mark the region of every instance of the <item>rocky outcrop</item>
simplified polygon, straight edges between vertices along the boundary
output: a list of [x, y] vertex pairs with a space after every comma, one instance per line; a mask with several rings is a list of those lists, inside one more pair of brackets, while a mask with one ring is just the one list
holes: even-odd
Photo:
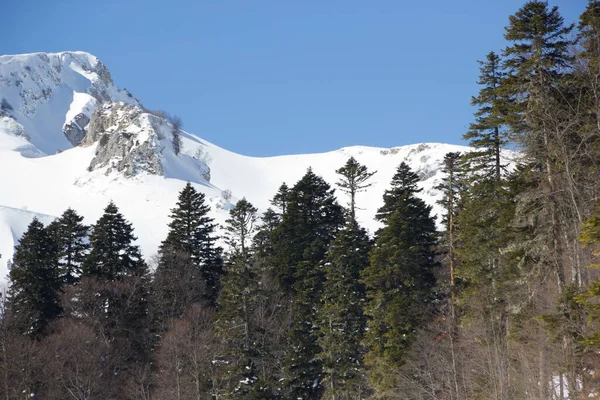
[[143, 112], [139, 107], [122, 103], [105, 103], [95, 112], [90, 121], [87, 133], [82, 141], [82, 145], [89, 145], [97, 141], [96, 153], [89, 166], [90, 171], [104, 168], [106, 175], [116, 171], [130, 177], [142, 172], [159, 175], [163, 175], [162, 167], [160, 159], [160, 146], [159, 137], [152, 124], [152, 119], [157, 117]]
[[90, 119], [86, 114], [81, 113], [76, 115], [74, 119], [63, 127], [63, 131], [68, 140], [75, 146], [79, 145], [85, 136], [86, 134], [85, 128], [89, 124]]

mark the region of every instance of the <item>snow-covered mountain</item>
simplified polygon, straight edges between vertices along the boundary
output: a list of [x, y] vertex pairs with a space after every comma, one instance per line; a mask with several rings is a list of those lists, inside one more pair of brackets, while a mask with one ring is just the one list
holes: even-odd
[[[182, 151], [176, 156], [172, 144], [172, 126], [162, 115], [148, 112], [137, 98], [114, 85], [107, 68], [92, 55], [84, 52], [65, 52], [52, 54], [42, 53], [0, 57], [0, 254], [0, 277], [6, 276], [6, 262], [12, 255], [12, 248], [34, 215], [46, 223], [70, 206], [81, 213], [88, 224], [93, 224], [111, 199], [133, 224], [144, 255], [150, 258], [165, 237], [170, 209], [175, 205], [178, 193], [188, 180], [205, 194], [217, 222], [224, 223], [232, 204], [244, 196], [263, 211], [270, 206], [269, 201], [283, 182], [291, 186], [311, 167], [333, 186], [338, 179], [335, 171], [351, 156], [377, 173], [369, 190], [358, 195], [358, 218], [372, 233], [378, 226], [373, 219], [376, 209], [382, 204], [382, 196], [400, 162], [405, 161], [421, 176], [422, 198], [440, 212], [435, 202], [440, 194], [432, 188], [441, 180], [441, 161], [447, 152], [470, 150], [462, 146], [434, 143], [415, 144], [388, 149], [357, 146], [326, 153], [258, 158], [232, 153], [187, 132], [181, 131]], [[346, 195], [338, 192], [340, 202], [347, 203]]]

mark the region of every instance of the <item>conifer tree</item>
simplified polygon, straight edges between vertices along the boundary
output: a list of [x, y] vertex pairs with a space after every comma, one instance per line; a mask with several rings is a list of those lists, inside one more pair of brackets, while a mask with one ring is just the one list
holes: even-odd
[[509, 17], [509, 24], [506, 28], [505, 39], [513, 44], [504, 50], [504, 65], [508, 73], [503, 85], [502, 91], [516, 100], [512, 104], [508, 122], [517, 139], [525, 146], [525, 150], [544, 167], [550, 191], [554, 190], [551, 154], [549, 150], [552, 140], [549, 128], [544, 123], [549, 111], [559, 99], [556, 89], [559, 81], [573, 61], [568, 49], [573, 43], [568, 36], [574, 25], [565, 26], [563, 18], [558, 11], [558, 7], [549, 8], [548, 2], [538, 0], [528, 1], [516, 14]]
[[282, 216], [282, 220], [273, 233], [273, 239], [276, 253], [274, 263], [276, 264], [277, 274], [284, 290], [290, 290], [297, 279], [296, 274], [301, 272], [297, 264], [302, 261], [308, 261], [313, 267], [323, 260], [328, 245], [335, 233], [343, 223], [343, 216], [341, 208], [336, 201], [334, 192], [326, 182], [309, 168], [306, 174], [287, 193], [285, 205], [286, 212]]
[[367, 330], [364, 342], [369, 348], [365, 361], [370, 370], [370, 382], [373, 388], [384, 394], [395, 386], [389, 373], [403, 366], [407, 350], [413, 340], [416, 329], [422, 325], [425, 308], [432, 298], [432, 289], [435, 284], [433, 270], [436, 265], [435, 259], [436, 232], [434, 220], [430, 214], [432, 208], [416, 197], [418, 176], [403, 162], [392, 179], [392, 187], [384, 193], [384, 205], [378, 211], [377, 217], [385, 226], [376, 233], [376, 245], [371, 252], [369, 266], [363, 270], [362, 278], [366, 288], [368, 301], [365, 311], [368, 317]]
[[334, 192], [324, 180], [316, 175], [309, 169], [302, 179], [296, 183], [287, 195], [286, 210], [281, 222], [273, 232], [274, 262], [277, 275], [285, 292], [292, 293], [294, 298], [292, 307], [293, 319], [288, 338], [288, 350], [286, 356], [286, 395], [290, 398], [316, 398], [320, 392], [321, 362], [316, 357], [320, 350], [317, 340], [318, 330], [316, 310], [320, 301], [323, 278], [323, 272], [319, 267], [323, 261], [329, 244], [343, 222], [342, 210], [335, 200]]
[[133, 273], [139, 268], [146, 268], [138, 246], [132, 243], [137, 239], [133, 234], [133, 229], [131, 225], [119, 211], [115, 204], [111, 201], [105, 209], [104, 213], [92, 228], [90, 239], [91, 250], [83, 265], [83, 275], [97, 278], [106, 281], [113, 281], [120, 280]]
[[13, 260], [9, 264], [10, 285], [8, 295], [8, 311], [15, 321], [20, 333], [38, 337], [44, 334], [49, 323], [60, 315], [62, 310], [59, 301], [59, 292], [61, 285], [60, 275], [56, 263], [57, 249], [47, 230], [38, 219], [34, 218], [16, 246]]
[[[215, 245], [216, 239], [214, 235], [216, 225], [208, 215], [210, 208], [205, 203], [205, 195], [199, 192], [188, 182], [180, 193], [176, 207], [171, 212], [168, 236], [161, 246], [159, 257], [163, 258], [174, 252], [182, 252], [188, 254], [192, 263], [199, 272], [199, 276], [193, 279], [200, 278], [204, 281], [205, 291], [204, 300], [206, 304], [211, 305], [215, 304], [220, 286], [220, 279], [223, 274], [223, 261], [221, 257], [221, 249]], [[168, 268], [165, 263], [160, 261], [156, 271], [159, 275], [163, 268]]]
[[286, 212], [287, 196], [289, 192], [289, 188], [285, 182], [279, 187], [277, 192], [271, 201], [271, 204], [280, 210], [280, 214], [285, 214]]
[[261, 220], [253, 239], [253, 245], [257, 254], [263, 259], [270, 259], [273, 255], [273, 248], [271, 240], [271, 236], [278, 225], [281, 221], [281, 216], [275, 212], [272, 208], [268, 208], [263, 214], [260, 220]]
[[324, 397], [339, 399], [363, 398], [365, 391], [362, 339], [364, 335], [366, 320], [363, 310], [365, 298], [365, 290], [359, 276], [368, 263], [368, 255], [372, 245], [365, 231], [352, 218], [339, 233], [329, 248], [324, 266], [325, 275], [322, 302], [319, 312], [320, 337], [319, 342], [321, 349], [320, 357], [323, 361], [323, 378]]
[[506, 78], [506, 74], [502, 69], [500, 56], [491, 51], [486, 57], [486, 61], [479, 61], [481, 66], [478, 84], [482, 86], [477, 97], [472, 98], [471, 105], [479, 108], [475, 113], [476, 121], [470, 124], [469, 130], [462, 138], [470, 141], [470, 145], [478, 150], [466, 154], [465, 157], [470, 160], [473, 170], [484, 176], [499, 182], [503, 166], [501, 162], [501, 151], [507, 142], [506, 119], [512, 102], [509, 96], [504, 93], [502, 86]]
[[446, 154], [444, 158], [442, 171], [445, 175], [440, 184], [435, 187], [443, 193], [442, 199], [437, 202], [444, 207], [443, 223], [446, 229], [444, 237], [444, 241], [447, 248], [447, 258], [450, 278], [451, 312], [453, 322], [455, 322], [456, 282], [455, 280], [456, 266], [456, 251], [455, 247], [456, 239], [456, 220], [459, 210], [459, 204], [460, 194], [464, 189], [464, 177], [461, 168], [461, 158], [462, 156], [460, 152], [451, 152]]
[[83, 265], [82, 284], [76, 286], [73, 297], [78, 299], [72, 303], [74, 315], [88, 315], [98, 319], [93, 322], [100, 330], [101, 334], [113, 342], [112, 357], [120, 359], [122, 363], [135, 362], [146, 359], [150, 350], [149, 330], [147, 317], [148, 309], [149, 273], [138, 246], [134, 244], [135, 238], [132, 226], [119, 211], [114, 203], [110, 202], [104, 210], [103, 214], [92, 228], [90, 239], [91, 249]]
[[258, 333], [254, 321], [254, 315], [260, 293], [258, 278], [251, 259], [252, 252], [251, 247], [252, 237], [256, 228], [257, 214], [258, 210], [245, 199], [241, 199], [230, 212], [230, 217], [226, 222], [227, 240], [231, 247], [227, 258], [226, 269], [226, 274], [223, 279], [223, 284], [218, 303], [218, 310], [216, 326], [220, 336], [224, 341], [226, 365], [226, 376], [230, 383], [227, 397], [236, 399], [263, 398], [266, 394], [265, 383], [259, 378], [260, 373], [257, 369], [258, 358], [261, 353], [259, 346]]
[[369, 172], [366, 166], [360, 164], [354, 157], [350, 157], [344, 166], [335, 171], [337, 174], [341, 175], [341, 177], [337, 184], [341, 189], [344, 192], [350, 195], [350, 216], [352, 220], [355, 220], [356, 213], [355, 212], [355, 203], [356, 193], [363, 191], [372, 185], [372, 183], [366, 183], [376, 172]]
[[72, 209], [68, 208], [61, 217], [52, 222], [47, 228], [56, 242], [58, 249], [58, 265], [60, 272], [60, 278], [63, 284], [71, 285], [80, 279], [82, 271], [82, 266], [90, 247], [88, 241], [89, 231], [89, 227], [82, 224], [83, 218]]

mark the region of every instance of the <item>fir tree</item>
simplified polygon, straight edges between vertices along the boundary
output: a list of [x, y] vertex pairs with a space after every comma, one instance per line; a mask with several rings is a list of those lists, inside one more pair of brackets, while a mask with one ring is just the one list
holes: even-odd
[[282, 215], [282, 220], [273, 233], [274, 259], [276, 272], [284, 290], [293, 294], [294, 298], [292, 307], [293, 319], [289, 334], [288, 351], [286, 355], [286, 395], [291, 398], [315, 398], [320, 393], [321, 363], [315, 356], [319, 354], [317, 317], [316, 312], [320, 300], [323, 277], [323, 273], [319, 266], [323, 262], [329, 243], [343, 222], [342, 208], [336, 203], [333, 191], [328, 184], [309, 169], [302, 179], [288, 191], [286, 205], [286, 213]]
[[133, 362], [143, 360], [147, 357], [150, 350], [149, 330], [147, 317], [148, 309], [149, 274], [147, 265], [142, 257], [138, 246], [134, 244], [135, 238], [132, 226], [124, 217], [113, 202], [110, 202], [97, 222], [92, 227], [90, 238], [91, 249], [83, 265], [82, 283], [76, 286], [73, 297], [78, 299], [74, 304], [74, 315], [85, 315], [79, 307], [86, 310], [87, 314], [96, 316], [98, 326], [102, 334], [113, 342], [113, 357], [117, 357], [125, 362]]
[[323, 361], [324, 380], [323, 378], [324, 397], [339, 399], [361, 398], [365, 393], [365, 384], [363, 374], [363, 349], [361, 343], [364, 335], [366, 320], [363, 310], [365, 291], [363, 284], [359, 281], [361, 272], [369, 264], [368, 256], [371, 244], [365, 230], [360, 227], [352, 218], [337, 236], [329, 248], [324, 266], [325, 278], [322, 300], [322, 304], [319, 310], [319, 322], [321, 335], [319, 339], [321, 350], [320, 357]]
[[370, 369], [370, 382], [374, 388], [383, 392], [394, 387], [394, 382], [390, 381], [390, 373], [403, 365], [407, 350], [413, 340], [416, 329], [422, 325], [425, 308], [432, 298], [432, 289], [435, 283], [434, 278], [436, 234], [434, 219], [430, 215], [431, 207], [415, 196], [418, 191], [416, 185], [419, 177], [402, 162], [392, 180], [392, 188], [384, 193], [384, 206], [378, 210], [378, 219], [384, 223], [384, 227], [377, 232], [375, 248], [371, 251], [369, 266], [362, 272], [362, 278], [366, 288], [368, 301], [365, 311], [368, 316], [365, 344], [370, 348], [364, 360]]
[[286, 196], [286, 211], [282, 216], [282, 220], [273, 233], [273, 240], [276, 247], [274, 260], [280, 282], [285, 290], [290, 290], [296, 280], [296, 274], [301, 272], [297, 264], [302, 261], [308, 261], [313, 267], [322, 261], [329, 243], [333, 238], [335, 233], [343, 223], [343, 216], [341, 207], [336, 202], [334, 192], [324, 180], [309, 169], [302, 179], [296, 183]]
[[81, 276], [83, 263], [87, 256], [90, 246], [88, 242], [89, 231], [89, 227], [82, 224], [83, 218], [79, 215], [73, 209], [69, 208], [63, 213], [61, 217], [52, 222], [48, 227], [49, 232], [56, 242], [58, 249], [58, 265], [60, 272], [60, 278], [63, 283], [69, 285], [78, 281]]
[[160, 255], [172, 252], [183, 252], [189, 254], [193, 264], [198, 271], [205, 284], [205, 292], [204, 301], [211, 306], [215, 304], [220, 286], [220, 279], [223, 274], [223, 261], [221, 257], [221, 249], [215, 245], [216, 239], [214, 235], [216, 226], [208, 215], [210, 208], [205, 203], [205, 194], [198, 192], [189, 182], [180, 193], [176, 207], [171, 212], [168, 236], [161, 246]]
[[277, 193], [276, 193], [271, 201], [272, 205], [279, 209], [281, 214], [285, 214], [286, 212], [287, 196], [289, 192], [289, 187], [285, 184], [287, 183], [283, 183], [279, 188]]
[[137, 239], [133, 234], [133, 228], [120, 212], [114, 203], [110, 202], [104, 210], [104, 213], [93, 227], [90, 237], [91, 250], [83, 265], [83, 275], [97, 278], [106, 281], [113, 281], [120, 280], [129, 275], [136, 272], [138, 268], [145, 267], [139, 248], [132, 243]]
[[9, 265], [10, 288], [8, 294], [8, 311], [17, 323], [17, 327], [21, 333], [30, 335], [34, 337], [39, 337], [44, 334], [49, 323], [60, 315], [62, 310], [59, 301], [59, 292], [61, 285], [60, 275], [56, 263], [57, 248], [48, 231], [38, 219], [34, 218], [16, 246], [13, 260]]
[[447, 249], [447, 257], [450, 279], [451, 309], [451, 313], [454, 323], [455, 321], [456, 283], [455, 279], [456, 271], [456, 251], [455, 247], [456, 239], [456, 219], [459, 212], [459, 201], [461, 192], [465, 191], [464, 184], [464, 177], [461, 168], [461, 152], [450, 152], [445, 155], [443, 162], [443, 167], [442, 171], [445, 175], [440, 184], [435, 187], [443, 193], [443, 198], [437, 202], [444, 207], [443, 222], [446, 228], [445, 234], [443, 238]]
[[257, 214], [257, 209], [245, 199], [238, 201], [234, 209], [230, 210], [230, 217], [226, 222], [227, 240], [231, 247], [226, 265], [226, 274], [223, 279], [223, 285], [219, 298], [217, 319], [216, 326], [220, 337], [225, 341], [226, 376], [230, 383], [228, 398], [240, 399], [263, 398], [267, 395], [264, 382], [259, 378], [260, 373], [257, 369], [258, 358], [261, 353], [255, 321], [255, 313], [260, 292], [257, 275], [251, 260], [251, 240], [256, 228]]
[[474, 169], [480, 174], [495, 180], [499, 182], [503, 166], [501, 162], [501, 151], [507, 141], [506, 120], [512, 100], [503, 91], [503, 84], [506, 78], [506, 74], [502, 69], [500, 56], [491, 51], [486, 57], [486, 61], [479, 61], [481, 66], [478, 84], [482, 86], [478, 96], [472, 98], [471, 105], [479, 108], [475, 114], [476, 122], [470, 124], [469, 130], [462, 138], [466, 140], [471, 140], [469, 144], [478, 150], [466, 154], [465, 158], [469, 159]]
[[505, 39], [513, 44], [504, 50], [504, 64], [508, 74], [502, 86], [502, 92], [515, 99], [510, 108], [508, 122], [516, 138], [525, 146], [525, 150], [545, 168], [549, 186], [553, 187], [551, 155], [548, 148], [551, 143], [551, 135], [548, 128], [544, 123], [550, 108], [554, 106], [560, 96], [555, 92], [560, 78], [571, 65], [572, 59], [569, 53], [569, 47], [574, 43], [568, 37], [574, 25], [564, 26], [563, 18], [556, 7], [549, 8], [547, 2], [538, 0], [527, 2], [516, 14], [509, 17], [509, 24], [506, 28]]
[[263, 259], [271, 259], [274, 253], [271, 238], [274, 231], [281, 221], [281, 216], [275, 212], [272, 208], [268, 208], [263, 214], [260, 220], [261, 220], [253, 239], [253, 245], [258, 256]]
[[344, 166], [335, 171], [338, 174], [342, 176], [337, 184], [340, 187], [342, 191], [350, 195], [350, 216], [352, 220], [355, 220], [355, 203], [356, 193], [363, 191], [372, 185], [372, 183], [366, 183], [376, 172], [369, 172], [366, 166], [359, 164], [354, 157], [350, 157]]

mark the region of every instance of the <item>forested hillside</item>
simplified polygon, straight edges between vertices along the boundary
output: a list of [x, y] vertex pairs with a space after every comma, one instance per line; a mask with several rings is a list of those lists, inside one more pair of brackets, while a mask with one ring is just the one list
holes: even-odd
[[[478, 81], [480, 89], [471, 99], [476, 111], [465, 137], [475, 150], [447, 153], [443, 162], [443, 231], [437, 230], [431, 207], [419, 197], [419, 175], [403, 162], [398, 166], [375, 216], [381, 227], [371, 238], [355, 216], [364, 206], [356, 194], [368, 192], [377, 173], [351, 157], [337, 169], [338, 183], [335, 188], [309, 168], [301, 179], [272, 193], [271, 208], [262, 213], [244, 197], [229, 212], [221, 242], [205, 196], [188, 183], [170, 210], [168, 232], [150, 263], [142, 258], [132, 225], [111, 201], [95, 224], [87, 227], [76, 210], [70, 209], [46, 226], [35, 218], [21, 238], [10, 263], [10, 286], [0, 314], [0, 393], [4, 399], [424, 399], [468, 399], [527, 400], [600, 398], [600, 223], [600, 1], [590, 0], [576, 24], [564, 21], [558, 9], [542, 1], [529, 1], [509, 17], [504, 36], [507, 45], [482, 56]], [[506, 149], [518, 150], [522, 157], [508, 169], [500, 153]], [[348, 194], [349, 204], [338, 204], [335, 190]]]

